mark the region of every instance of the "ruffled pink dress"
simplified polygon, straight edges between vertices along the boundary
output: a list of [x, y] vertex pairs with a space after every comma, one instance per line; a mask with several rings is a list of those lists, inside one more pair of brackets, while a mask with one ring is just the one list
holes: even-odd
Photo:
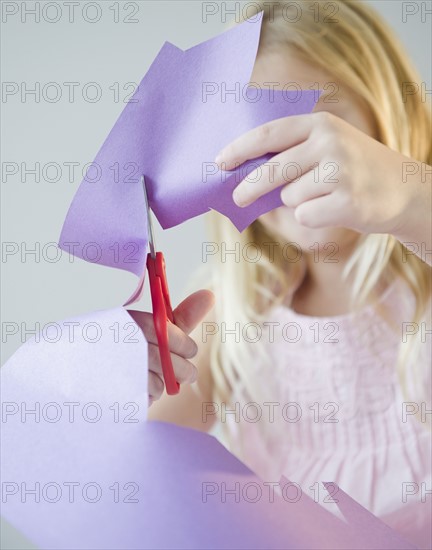
[[[380, 301], [392, 321], [392, 327], [377, 314], [373, 306], [368, 306], [354, 313], [332, 317], [313, 317], [300, 314], [287, 307], [276, 307], [268, 318], [273, 325], [273, 334], [263, 332], [259, 342], [248, 344], [252, 346], [265, 345], [271, 360], [262, 359], [256, 352], [249, 368], [248, 381], [255, 387], [266, 388], [270, 397], [266, 404], [251, 401], [244, 386], [235, 388], [234, 397], [237, 409], [236, 414], [226, 414], [225, 421], [231, 437], [221, 440], [265, 481], [277, 482], [282, 474], [322, 505], [326, 497], [319, 485], [321, 481], [335, 482], [335, 499], [338, 486], [391, 527], [420, 548], [432, 548], [431, 532], [432, 500], [431, 466], [432, 458], [430, 400], [404, 398], [396, 370], [396, 364], [404, 328], [408, 332], [416, 329], [411, 325], [403, 325], [412, 319], [414, 299], [403, 282], [396, 282], [387, 289]], [[426, 332], [432, 328], [426, 322], [417, 329], [422, 331], [420, 349], [416, 360], [408, 363], [408, 380], [416, 373], [426, 396], [431, 396], [431, 334]]]

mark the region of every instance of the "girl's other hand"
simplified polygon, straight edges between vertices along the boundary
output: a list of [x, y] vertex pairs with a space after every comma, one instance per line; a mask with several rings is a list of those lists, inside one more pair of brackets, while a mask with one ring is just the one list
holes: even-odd
[[231, 170], [249, 159], [257, 158], [267, 153], [275, 153], [274, 157], [249, 174], [234, 190], [233, 198], [238, 206], [247, 206], [263, 195], [281, 186], [281, 200], [287, 206], [293, 208], [296, 220], [302, 225], [312, 228], [343, 227], [366, 233], [389, 233], [397, 236], [407, 234], [415, 221], [408, 219], [410, 215], [417, 218], [423, 214], [425, 204], [430, 204], [429, 188], [420, 179], [425, 170], [421, 163], [394, 151], [337, 116], [325, 111], [312, 114], [280, 118], [258, 127], [244, 134], [224, 148], [215, 160], [223, 170]]

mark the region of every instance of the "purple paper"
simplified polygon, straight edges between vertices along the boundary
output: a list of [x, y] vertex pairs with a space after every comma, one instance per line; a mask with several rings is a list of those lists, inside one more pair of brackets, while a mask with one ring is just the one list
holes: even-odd
[[[23, 346], [2, 369], [2, 512], [5, 518], [35, 544], [48, 549], [254, 549], [408, 549], [413, 547], [357, 505], [354, 513], [363, 520], [345, 523], [303, 494], [299, 500], [289, 502], [278, 495], [278, 480], [260, 480], [211, 436], [196, 431], [158, 422], [146, 422], [145, 367], [140, 360], [145, 348], [144, 342], [111, 341], [101, 338], [101, 349], [95, 354], [86, 340], [72, 343], [70, 352], [64, 340], [56, 353], [32, 341]], [[74, 322], [97, 323], [110, 332], [113, 325], [130, 323], [128, 314], [120, 309], [90, 315]], [[55, 421], [56, 404], [66, 411], [65, 403], [76, 403], [73, 421], [67, 414]], [[38, 420], [32, 413], [23, 416], [23, 407], [36, 410], [36, 402], [42, 412]], [[351, 506], [349, 496], [344, 496], [345, 501]], [[20, 410], [14, 412], [14, 403]]]
[[273, 119], [311, 112], [319, 96], [316, 91], [258, 89], [252, 85], [248, 88], [258, 46], [262, 18], [261, 14], [209, 40], [185, 51], [169, 43], [165, 43], [134, 95], [119, 117], [95, 159], [94, 166], [79, 187], [65, 220], [59, 243], [61, 248], [86, 260], [88, 243], [96, 242], [101, 253], [93, 262], [130, 271], [139, 276], [143, 273], [147, 238], [143, 191], [140, 182], [141, 173], [145, 175], [150, 204], [163, 228], [172, 227], [213, 208], [229, 217], [241, 231], [260, 215], [281, 205], [279, 191], [275, 190], [246, 208], [238, 208], [232, 200], [232, 190], [249, 172], [272, 156], [268, 155], [246, 163], [231, 173], [220, 171], [214, 163], [215, 156], [223, 146], [246, 131]]
[[285, 499], [279, 490], [288, 480], [261, 480], [210, 435], [160, 422], [147, 422], [147, 344], [137, 325], [123, 308], [114, 308], [54, 323], [24, 344], [1, 369], [1, 461], [2, 515], [36, 545], [49, 549], [239, 549], [243, 548], [270, 549], [408, 549], [413, 547], [339, 490], [337, 495], [347, 521], [342, 521], [303, 493], [300, 499]]
[[95, 312], [51, 324], [23, 345], [1, 369], [1, 449], [2, 515], [36, 545], [49, 549], [238, 549], [242, 548], [331, 549], [414, 548], [344, 494], [343, 509], [347, 522], [342, 521], [303, 493], [300, 500], [288, 501], [278, 491], [288, 480], [261, 480], [210, 435], [164, 423], [147, 422], [147, 344], [138, 326], [123, 308]]

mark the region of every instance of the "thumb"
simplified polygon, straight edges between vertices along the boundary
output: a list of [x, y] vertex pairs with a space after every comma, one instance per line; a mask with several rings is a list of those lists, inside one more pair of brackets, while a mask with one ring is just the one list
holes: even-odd
[[181, 330], [188, 334], [190, 333], [214, 305], [214, 296], [212, 292], [208, 290], [199, 290], [189, 296], [179, 304], [173, 312], [174, 322]]

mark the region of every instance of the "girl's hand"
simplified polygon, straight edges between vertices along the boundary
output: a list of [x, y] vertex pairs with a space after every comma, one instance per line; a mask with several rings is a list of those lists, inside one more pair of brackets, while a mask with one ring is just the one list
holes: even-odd
[[[240, 206], [246, 206], [270, 191], [281, 186], [281, 200], [287, 206], [295, 209], [295, 217], [300, 224], [313, 228], [332, 227], [344, 227], [367, 233], [388, 233], [397, 235], [411, 235], [410, 227], [423, 212], [424, 202], [430, 200], [430, 193], [419, 175], [424, 173], [424, 165], [390, 149], [340, 118], [327, 112], [319, 112], [310, 114], [277, 119], [254, 129], [238, 138], [222, 150], [215, 160], [223, 170], [231, 170], [249, 159], [253, 159], [270, 152], [278, 154], [249, 174], [234, 190], [233, 199]], [[404, 170], [411, 163], [408, 172], [418, 168], [416, 181], [411, 175], [404, 183]]]
[[[168, 333], [172, 362], [176, 378], [179, 383], [193, 383], [197, 377], [197, 368], [188, 360], [195, 356], [198, 350], [197, 345], [188, 335], [211, 308], [214, 302], [214, 296], [210, 291], [200, 290], [187, 297], [173, 312], [175, 324], [168, 323]], [[156, 400], [160, 398], [164, 390], [164, 385], [158, 345], [153, 321], [153, 317], [151, 313], [132, 310], [127, 310], [141, 329], [148, 343], [148, 367], [149, 371], [148, 382], [149, 406]]]

